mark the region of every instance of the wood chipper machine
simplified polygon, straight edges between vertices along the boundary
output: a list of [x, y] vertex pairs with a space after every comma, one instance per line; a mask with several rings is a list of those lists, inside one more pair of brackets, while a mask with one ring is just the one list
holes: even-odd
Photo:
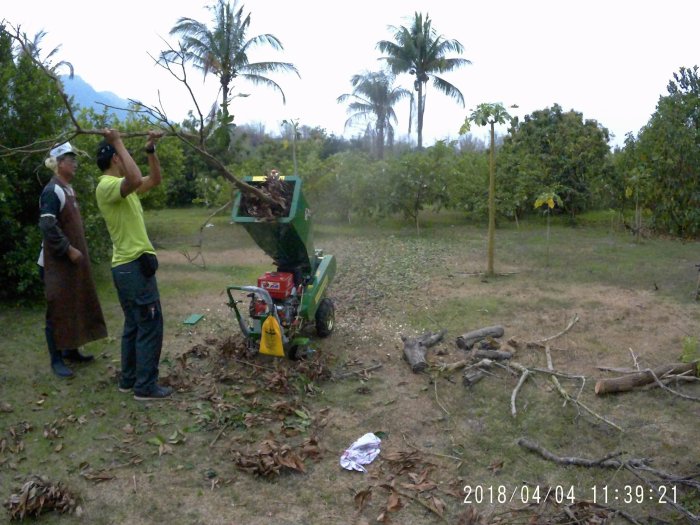
[[[332, 300], [324, 295], [336, 272], [336, 261], [334, 255], [324, 255], [322, 250], [315, 250], [313, 245], [311, 212], [302, 192], [302, 181], [298, 176], [260, 177], [245, 177], [243, 182], [263, 190], [272, 182], [284, 196], [285, 206], [273, 217], [268, 210], [262, 212], [257, 198], [241, 191], [236, 198], [232, 213], [232, 221], [242, 225], [259, 247], [273, 260], [276, 270], [264, 273], [257, 280], [257, 286], [227, 286], [228, 305], [233, 311], [247, 343], [249, 354], [259, 353], [281, 357], [295, 358], [304, 357], [309, 351], [309, 338], [302, 335], [302, 331], [313, 323], [318, 337], [326, 337], [334, 330], [335, 310]], [[236, 300], [233, 294], [238, 291], [250, 298], [245, 316], [245, 306], [239, 307], [245, 300]]]

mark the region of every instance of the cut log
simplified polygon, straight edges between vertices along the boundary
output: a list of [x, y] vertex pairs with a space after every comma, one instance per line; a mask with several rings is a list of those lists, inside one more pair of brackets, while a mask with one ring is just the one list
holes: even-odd
[[446, 328], [441, 330], [441, 331], [436, 333], [428, 332], [422, 335], [419, 339], [422, 345], [426, 347], [426, 348], [431, 347], [438, 343], [443, 339], [447, 332]]
[[442, 340], [447, 331], [444, 329], [437, 333], [428, 332], [417, 338], [410, 338], [400, 335], [404, 345], [403, 352], [406, 359], [411, 366], [413, 373], [422, 372], [427, 366], [425, 355], [428, 348], [435, 345]]
[[499, 325], [495, 326], [487, 327], [481, 329], [468, 332], [457, 337], [456, 342], [457, 347], [463, 350], [470, 350], [475, 343], [488, 337], [492, 337], [496, 338], [504, 336], [504, 328]]
[[697, 363], [675, 363], [662, 366], [652, 370], [653, 374], [648, 371], [644, 371], [619, 377], [599, 380], [595, 386], [595, 394], [601, 395], [610, 393], [628, 391], [640, 386], [655, 382], [654, 376], [660, 379], [667, 374], [674, 374], [676, 375], [691, 372], [697, 375]]
[[478, 369], [472, 369], [466, 370], [463, 376], [463, 382], [464, 386], [469, 388], [475, 384], [482, 379], [486, 375], [485, 372], [477, 368]]
[[499, 350], [485, 350], [477, 349], [470, 353], [475, 358], [487, 359], [496, 360], [508, 360], [514, 356], [511, 352]]

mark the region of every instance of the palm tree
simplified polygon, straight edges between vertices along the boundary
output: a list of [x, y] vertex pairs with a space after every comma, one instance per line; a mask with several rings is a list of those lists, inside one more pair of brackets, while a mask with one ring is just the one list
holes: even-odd
[[394, 131], [393, 125], [398, 121], [393, 107], [399, 100], [411, 97], [411, 92], [405, 89], [393, 86], [394, 77], [383, 72], [366, 72], [362, 74], [355, 75], [350, 79], [354, 89], [352, 93], [340, 95], [337, 99], [337, 103], [344, 103], [351, 100], [346, 112], [350, 115], [345, 124], [346, 128], [356, 123], [374, 121], [374, 132], [376, 136], [377, 152], [378, 158], [382, 159], [384, 155], [384, 147], [385, 141], [390, 147], [393, 143]]
[[380, 41], [376, 47], [388, 56], [380, 57], [387, 62], [393, 74], [408, 73], [415, 76], [414, 87], [417, 93], [417, 126], [418, 148], [422, 148], [422, 135], [427, 83], [432, 76], [432, 85], [441, 92], [454, 99], [464, 107], [464, 98], [459, 89], [438, 75], [472, 63], [468, 60], [460, 57], [448, 58], [444, 55], [450, 52], [463, 53], [463, 46], [456, 40], [448, 40], [434, 30], [429, 15], [415, 12], [412, 26], [390, 27], [394, 34], [394, 41]]
[[[286, 102], [284, 93], [278, 83], [263, 75], [273, 72], [292, 72], [300, 75], [292, 63], [271, 61], [250, 63], [248, 53], [256, 46], [267, 45], [277, 50], [282, 50], [283, 46], [277, 37], [269, 33], [247, 38], [251, 18], [251, 14], [244, 14], [242, 4], [239, 9], [237, 0], [231, 5], [228, 0], [218, 0], [216, 4], [207, 7], [213, 14], [211, 28], [203, 23], [190, 18], [180, 18], [169, 33], [180, 37], [185, 59], [190, 61], [206, 75], [210, 73], [218, 77], [221, 87], [223, 123], [228, 124], [232, 121], [228, 112], [230, 86], [235, 78], [240, 77], [254, 84], [273, 88], [282, 95], [283, 102]], [[172, 51], [162, 53], [167, 57]]]
[[[60, 49], [60, 44], [47, 54], [45, 58], [41, 60], [40, 55], [42, 50], [40, 46], [42, 41], [47, 34], [45, 31], [41, 30], [34, 34], [34, 38], [30, 40], [26, 33], [22, 33], [22, 39], [25, 43], [26, 49], [30, 54], [32, 58], [39, 60], [43, 62], [52, 74], [61, 66], [66, 66], [69, 70], [70, 79], [71, 77], [72, 79], [74, 70], [72, 64], [66, 61], [61, 61], [54, 65], [51, 62], [52, 57], [58, 53]], [[26, 51], [20, 48], [19, 55], [21, 55]]]
[[[483, 103], [478, 105], [466, 119], [460, 130], [460, 135], [469, 131], [472, 122], [479, 126], [483, 126], [490, 125], [490, 145], [489, 168], [489, 182], [488, 205], [489, 220], [488, 233], [488, 246], [487, 250], [488, 254], [487, 271], [487, 276], [494, 276], [495, 214], [496, 216], [495, 203], [495, 132], [494, 128], [495, 124], [503, 124], [512, 119], [502, 104], [498, 103]], [[517, 108], [514, 104], [512, 107]]]

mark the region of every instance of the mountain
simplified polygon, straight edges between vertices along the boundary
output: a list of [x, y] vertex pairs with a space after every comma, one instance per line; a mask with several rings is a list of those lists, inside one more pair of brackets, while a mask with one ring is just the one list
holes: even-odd
[[62, 75], [61, 78], [66, 94], [73, 97], [73, 102], [83, 108], [93, 108], [97, 113], [102, 113], [104, 109], [103, 103], [109, 106], [108, 112], [114, 114], [120, 119], [124, 119], [128, 112], [124, 110], [117, 110], [111, 108], [127, 108], [129, 104], [128, 100], [121, 98], [112, 92], [106, 91], [98, 92], [89, 84], [79, 76], [74, 75], [72, 79], [67, 75]]

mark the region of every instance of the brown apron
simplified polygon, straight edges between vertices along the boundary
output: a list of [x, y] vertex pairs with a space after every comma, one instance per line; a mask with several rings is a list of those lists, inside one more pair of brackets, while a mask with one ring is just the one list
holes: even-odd
[[72, 190], [68, 188], [55, 176], [53, 181], [64, 189], [66, 198], [65, 204], [57, 219], [58, 225], [69, 240], [71, 245], [81, 251], [83, 256], [80, 262], [76, 264], [70, 261], [67, 255], [56, 256], [48, 250], [44, 249], [44, 272], [45, 290], [48, 307], [47, 316], [53, 327], [55, 343], [58, 349], [75, 349], [91, 341], [107, 337], [107, 330], [102, 311], [92, 278], [90, 260], [81, 217], [77, 201]]

